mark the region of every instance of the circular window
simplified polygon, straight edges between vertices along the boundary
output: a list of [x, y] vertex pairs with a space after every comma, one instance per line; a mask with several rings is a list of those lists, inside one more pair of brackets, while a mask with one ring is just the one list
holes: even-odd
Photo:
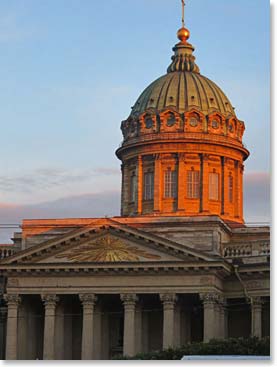
[[167, 126], [172, 127], [176, 122], [176, 120], [174, 114], [170, 114], [167, 119]]
[[218, 129], [219, 128], [219, 124], [218, 121], [214, 120], [213, 120], [211, 125], [213, 125], [211, 126], [215, 129]]
[[198, 121], [197, 118], [193, 117], [190, 119], [190, 126], [195, 127], [198, 125]]
[[151, 117], [147, 117], [149, 118], [146, 118], [145, 123], [147, 129], [149, 129], [153, 127], [154, 123]]

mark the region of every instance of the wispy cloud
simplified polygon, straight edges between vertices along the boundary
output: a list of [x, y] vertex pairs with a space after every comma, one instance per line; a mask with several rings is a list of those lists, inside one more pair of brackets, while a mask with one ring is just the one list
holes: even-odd
[[[0, 243], [8, 243], [10, 239], [15, 231], [20, 231], [19, 225], [23, 219], [36, 219], [59, 218], [82, 218], [86, 217], [90, 218], [97, 217], [112, 216], [119, 215], [120, 209], [120, 191], [108, 191], [94, 194], [86, 194], [66, 197], [56, 200], [40, 203], [33, 205], [25, 205], [9, 206], [5, 204], [0, 204], [0, 224], [3, 224], [0, 228]], [[5, 228], [4, 224], [17, 224], [19, 227], [9, 228]]]
[[252, 172], [245, 174], [244, 183], [244, 208], [245, 218], [247, 222], [269, 222], [271, 218], [271, 205], [270, 194], [271, 190], [270, 179], [270, 174], [266, 172]]
[[49, 168], [40, 168], [24, 173], [9, 175], [0, 175], [0, 191], [31, 193], [35, 190], [45, 190], [50, 189], [53, 187], [61, 186], [65, 184], [73, 184], [82, 181], [88, 181], [95, 177], [104, 176], [119, 175], [120, 171], [118, 169], [106, 167], [101, 167], [91, 170], [87, 169], [83, 170], [74, 169], [74, 170], [55, 168], [47, 167]]
[[[8, 203], [0, 203], [0, 224], [7, 223], [15, 223], [20, 224], [23, 219], [63, 218], [94, 217], [98, 217], [119, 215], [120, 209], [120, 190], [116, 191], [104, 191], [97, 193], [90, 193], [79, 195], [72, 195], [63, 197], [56, 200], [50, 200], [31, 205], [11, 205]], [[246, 222], [270, 222], [270, 175], [266, 172], [253, 172], [245, 174], [244, 187], [244, 215]], [[0, 228], [0, 242], [7, 242], [15, 229], [8, 229]], [[93, 171], [97, 175], [101, 174], [105, 175], [118, 174], [118, 171], [111, 168], [100, 168]], [[45, 176], [59, 176], [61, 171], [51, 168], [37, 170]], [[61, 181], [65, 179], [69, 175], [63, 174]]]

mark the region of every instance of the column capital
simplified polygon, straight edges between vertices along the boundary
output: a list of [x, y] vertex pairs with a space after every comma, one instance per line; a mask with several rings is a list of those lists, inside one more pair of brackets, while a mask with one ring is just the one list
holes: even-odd
[[21, 297], [17, 294], [4, 294], [4, 299], [8, 306], [10, 306], [17, 307], [21, 302]]
[[161, 302], [165, 305], [166, 304], [170, 304], [174, 305], [177, 300], [177, 297], [175, 293], [162, 293], [159, 295], [160, 297]]
[[186, 156], [187, 155], [183, 152], [179, 152], [181, 153], [178, 153], [178, 158], [179, 162], [182, 161], [184, 161]]
[[162, 155], [159, 153], [155, 154], [154, 155], [154, 159], [158, 161], [162, 159]]
[[43, 304], [47, 307], [55, 307], [58, 301], [59, 301], [59, 297], [57, 295], [53, 294], [42, 294], [41, 297]]
[[122, 294], [121, 293], [120, 298], [124, 305], [125, 306], [131, 305], [135, 305], [138, 300], [138, 298], [136, 294]]
[[200, 300], [205, 304], [212, 304], [219, 303], [221, 301], [222, 297], [219, 293], [215, 292], [204, 292], [199, 294]]
[[263, 301], [261, 297], [262, 296], [253, 296], [255, 297], [251, 297], [251, 303], [252, 307], [259, 308], [257, 307], [262, 307], [263, 303]]
[[94, 294], [79, 294], [79, 298], [83, 305], [84, 306], [94, 306], [97, 301], [97, 296]]

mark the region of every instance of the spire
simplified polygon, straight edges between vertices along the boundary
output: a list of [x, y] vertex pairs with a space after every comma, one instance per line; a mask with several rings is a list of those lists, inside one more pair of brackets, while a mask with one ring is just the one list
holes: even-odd
[[182, 4], [182, 28], [185, 28], [185, 0], [181, 0]]
[[195, 63], [195, 58], [193, 54], [194, 48], [191, 44], [187, 42], [190, 36], [190, 32], [185, 26], [185, 0], [181, 0], [182, 4], [182, 28], [178, 29], [177, 36], [180, 42], [176, 44], [173, 50], [176, 53], [172, 57], [172, 64], [168, 67], [167, 71], [168, 73], [176, 71], [187, 71], [191, 72], [200, 73], [199, 67]]
[[185, 28], [185, 0], [181, 0], [182, 4], [182, 27], [178, 30], [177, 35], [177, 36], [182, 43], [186, 43], [190, 36], [190, 34], [189, 30]]

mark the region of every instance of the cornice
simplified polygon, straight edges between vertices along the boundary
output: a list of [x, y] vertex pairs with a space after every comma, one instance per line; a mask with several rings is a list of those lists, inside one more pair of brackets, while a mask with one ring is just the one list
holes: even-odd
[[38, 275], [51, 275], [66, 274], [66, 275], [79, 273], [80, 274], [124, 274], [128, 274], [132, 273], [137, 274], [158, 274], [156, 273], [173, 274], [181, 273], [190, 274], [211, 274], [212, 271], [219, 274], [222, 276], [227, 276], [231, 274], [232, 268], [231, 266], [223, 261], [211, 262], [212, 263], [202, 262], [190, 262], [192, 263], [178, 261], [174, 262], [166, 261], [162, 262], [148, 262], [140, 263], [136, 262], [116, 263], [67, 263], [59, 264], [55, 263], [47, 264], [40, 263], [34, 264], [10, 264], [0, 265], [0, 274], [7, 276], [11, 274]]
[[78, 231], [74, 231], [61, 238], [52, 239], [43, 243], [22, 251], [14, 255], [0, 261], [0, 265], [16, 263], [32, 263], [35, 261], [39, 261], [47, 256], [62, 250], [66, 250], [71, 247], [82, 243], [94, 238], [93, 236], [97, 235], [101, 236], [110, 233], [116, 236], [123, 236], [126, 240], [142, 241], [144, 245], [163, 251], [180, 259], [181, 262], [184, 258], [193, 260], [210, 262], [217, 261], [218, 258], [193, 249], [191, 248], [161, 237], [133, 228], [118, 223], [114, 223], [96, 228], [91, 228], [91, 226], [87, 226]]

